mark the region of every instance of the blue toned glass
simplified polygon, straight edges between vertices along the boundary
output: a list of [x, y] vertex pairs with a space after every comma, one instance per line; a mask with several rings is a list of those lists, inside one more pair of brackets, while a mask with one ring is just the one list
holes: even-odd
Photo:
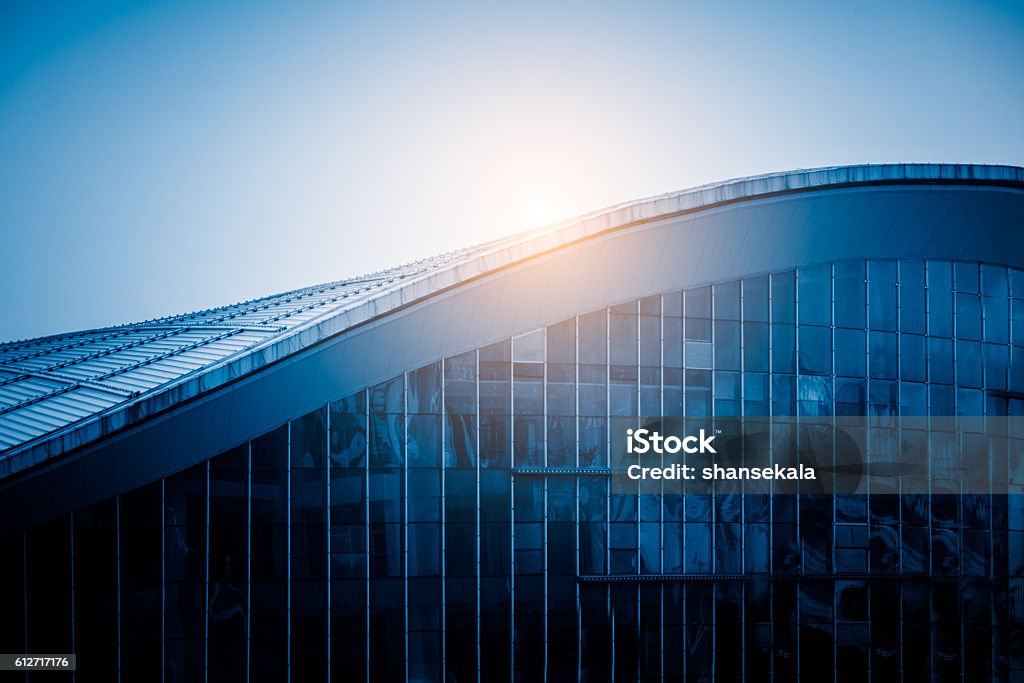
[[928, 334], [933, 336], [952, 337], [953, 333], [953, 302], [951, 265], [947, 262], [928, 261], [926, 268], [928, 304]]
[[686, 317], [711, 318], [711, 289], [709, 286], [690, 289], [684, 291], [684, 314]]
[[869, 384], [869, 406], [868, 415], [873, 416], [894, 416], [898, 414], [899, 402], [898, 383], [893, 381], [873, 380]]
[[706, 416], [712, 414], [711, 391], [711, 372], [706, 370], [693, 370], [687, 369], [685, 373], [684, 406], [686, 416]]
[[773, 374], [771, 378], [772, 394], [772, 415], [779, 416], [792, 416], [796, 415], [796, 377], [793, 375], [775, 375]]
[[865, 332], [861, 330], [837, 328], [834, 331], [835, 355], [835, 374], [850, 377], [862, 377], [866, 375], [866, 355]]
[[408, 466], [417, 468], [426, 467], [440, 467], [441, 439], [441, 415], [409, 415], [407, 428], [408, 432], [407, 449]]
[[752, 277], [742, 281], [742, 290], [743, 320], [754, 322], [769, 322], [769, 280], [767, 276]]
[[897, 294], [896, 279], [897, 263], [890, 261], [869, 261], [868, 266], [869, 310], [869, 325], [871, 329], [880, 330], [897, 330]]
[[979, 342], [958, 340], [956, 344], [956, 381], [959, 386], [974, 387], [980, 388], [982, 384], [982, 369], [981, 346]]
[[984, 386], [988, 389], [1007, 390], [1008, 366], [1008, 347], [1001, 344], [993, 344], [985, 343], [982, 350], [984, 375]]
[[804, 374], [821, 375], [831, 375], [831, 329], [827, 327], [819, 327], [800, 324], [798, 328], [799, 338], [799, 362], [800, 372]]
[[976, 340], [981, 338], [981, 310], [979, 297], [973, 294], [956, 293], [956, 336], [960, 339], [969, 339]]
[[928, 357], [929, 381], [933, 383], [946, 384], [953, 384], [953, 345], [951, 339], [928, 337]]
[[441, 410], [441, 363], [437, 362], [423, 367], [408, 373], [408, 385], [409, 389], [408, 402], [408, 413], [413, 414], [438, 414]]
[[861, 416], [865, 414], [866, 408], [866, 381], [860, 378], [853, 378], [837, 377], [835, 381], [835, 409], [837, 415], [846, 416]]
[[714, 414], [720, 416], [741, 416], [741, 399], [742, 375], [737, 372], [726, 372], [716, 371], [714, 378]]
[[[444, 401], [446, 411], [456, 413], [475, 413], [477, 406], [477, 355], [474, 350], [460, 355], [446, 358], [444, 362], [444, 380], [445, 384]], [[492, 352], [501, 352], [507, 350], [505, 343], [491, 348]]]
[[833, 411], [832, 377], [806, 376], [799, 376], [797, 380], [798, 393], [797, 394], [798, 414], [802, 416], [824, 416], [831, 415]]
[[769, 343], [769, 324], [757, 322], [745, 322], [743, 326], [743, 342], [744, 370], [748, 372], [768, 372], [770, 368]]
[[732, 281], [724, 283], [715, 285], [713, 289], [714, 317], [717, 320], [740, 320], [740, 281]]
[[[476, 417], [472, 415], [458, 414], [450, 414], [445, 417], [444, 442], [443, 447], [445, 468], [474, 468], [477, 461]], [[482, 467], [499, 467], [508, 466], [510, 457], [509, 418], [505, 416], [485, 416], [480, 417], [480, 439], [483, 445], [481, 463]]]
[[955, 415], [955, 395], [951, 386], [932, 385], [929, 388], [929, 415], [939, 417], [946, 417]]
[[684, 569], [686, 573], [708, 573], [712, 571], [712, 548], [711, 527], [710, 523], [685, 523], [684, 528], [684, 548], [685, 552]]
[[689, 341], [712, 342], [712, 324], [710, 319], [692, 318], [687, 317], [684, 321], [685, 327], [685, 340]]
[[744, 415], [751, 416], [765, 416], [770, 415], [770, 376], [762, 373], [753, 373], [743, 372], [743, 393]]
[[714, 368], [718, 370], [741, 370], [741, 330], [739, 322], [731, 321], [715, 321]]
[[958, 262], [954, 264], [954, 283], [956, 291], [973, 294], [979, 294], [979, 268], [977, 263], [972, 263]]
[[924, 335], [927, 329], [926, 320], [924, 263], [920, 261], [914, 261], [906, 260], [899, 263], [900, 330], [905, 332]]
[[820, 325], [827, 326], [831, 324], [831, 281], [829, 265], [799, 269], [797, 278], [798, 286], [798, 320], [801, 325]]
[[837, 263], [834, 268], [835, 306], [835, 325], [844, 327], [865, 328], [865, 264], [861, 261]]
[[902, 382], [900, 385], [900, 414], [904, 416], [926, 416], [928, 413], [927, 402], [928, 398], [927, 385], [922, 383], [910, 382]]
[[410, 470], [407, 480], [407, 495], [409, 499], [406, 512], [411, 522], [433, 522], [440, 521], [441, 515], [441, 475], [440, 470]]
[[984, 324], [984, 340], [988, 342], [1009, 343], [1009, 289], [1006, 268], [982, 265], [982, 304]]
[[684, 361], [685, 367], [689, 369], [711, 369], [713, 366], [713, 357], [714, 347], [711, 343], [705, 342], [689, 342], [685, 342]]
[[619, 365], [636, 366], [638, 362], [638, 335], [637, 302], [631, 302], [610, 308], [609, 325], [609, 360], [610, 365]]
[[771, 317], [773, 323], [795, 323], [796, 281], [795, 271], [789, 271], [781, 273], [772, 274], [770, 279]]
[[795, 373], [795, 326], [787, 324], [773, 324], [771, 325], [772, 345], [772, 373]]
[[873, 378], [894, 379], [898, 377], [897, 356], [897, 337], [895, 333], [871, 331], [869, 335], [869, 376]]
[[982, 392], [976, 389], [962, 388], [958, 388], [956, 397], [957, 405], [956, 415], [961, 416], [980, 416], [984, 415], [984, 397]]
[[922, 382], [926, 380], [926, 338], [919, 335], [901, 334], [899, 342], [900, 346], [900, 378], [909, 381]]

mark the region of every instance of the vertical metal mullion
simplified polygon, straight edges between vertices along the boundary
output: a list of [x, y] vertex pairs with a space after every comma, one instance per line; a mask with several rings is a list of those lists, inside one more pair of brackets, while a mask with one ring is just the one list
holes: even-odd
[[211, 462], [208, 458], [205, 462], [204, 472], [205, 476], [204, 497], [205, 501], [204, 522], [204, 583], [203, 632], [203, 680], [208, 682], [209, 674], [209, 593], [210, 539], [210, 478]]
[[[476, 542], [475, 547], [476, 617], [475, 621], [476, 639], [476, 659], [477, 681], [479, 683], [481, 678], [481, 599], [482, 587], [481, 564], [481, 520], [480, 483], [482, 463], [482, 457], [480, 391], [480, 354], [478, 349], [473, 356], [476, 370], [475, 381], [475, 413], [476, 419], [475, 430], [477, 449], [475, 467], [475, 526]], [[442, 410], [445, 410], [445, 384], [442, 378]], [[446, 421], [442, 420], [442, 426]]]
[[[605, 426], [606, 434], [605, 449], [605, 467], [610, 466], [611, 430], [611, 374], [610, 370], [611, 364], [610, 352], [611, 340], [611, 311], [607, 306], [604, 310], [605, 320], [605, 336], [606, 356], [605, 360], [606, 388]], [[614, 683], [615, 679], [615, 621], [612, 606], [611, 596], [612, 588], [610, 582], [605, 588], [606, 597], [606, 612], [610, 617], [611, 653], [610, 681]], [[606, 483], [605, 497], [606, 501], [606, 559], [605, 574], [610, 574], [611, 554], [610, 540], [611, 520], [611, 483], [610, 478]]]
[[246, 584], [247, 598], [246, 621], [246, 680], [251, 681], [251, 637], [252, 605], [252, 442], [250, 441], [247, 446], [246, 491], [247, 521], [247, 551]]
[[[73, 511], [69, 516], [70, 569], [71, 591], [71, 651], [76, 652], [75, 644], [76, 642], [75, 636], [76, 632], [75, 607], [75, 546], [74, 538], [75, 524], [75, 514]], [[72, 674], [72, 680], [76, 680], [76, 673], [73, 669]]]
[[[664, 392], [665, 388], [664, 376], [665, 372], [664, 355], [665, 351], [664, 296], [659, 295], [659, 356], [658, 360], [659, 404], [660, 416], [664, 424], [665, 408]], [[659, 582], [659, 627], [658, 631], [659, 645], [659, 681], [664, 681], [664, 634], [665, 630], [664, 617], [664, 604], [665, 582]], [[659, 502], [659, 572], [665, 574], [664, 553], [664, 525], [665, 485], [662, 481]]]
[[[543, 572], [544, 586], [543, 593], [544, 641], [543, 664], [543, 675], [545, 682], [547, 678], [549, 656], [548, 647], [549, 627], [548, 590], [549, 586], [548, 549], [548, 477], [546, 473], [543, 479], [543, 540], [542, 544], [543, 552]], [[543, 467], [548, 468], [548, 407], [547, 403], [548, 381], [548, 374], [547, 329], [543, 328], [544, 340], [542, 375], [542, 432], [544, 440], [544, 452]]]
[[[120, 546], [120, 496], [115, 496], [115, 530], [116, 552], [116, 601], [117, 617], [116, 621], [117, 625], [116, 631], [117, 635], [117, 669], [118, 673], [117, 680], [121, 681], [122, 660], [121, 651], [121, 555]], [[28, 633], [27, 626], [27, 583], [26, 586], [26, 645], [28, 645], [27, 640]], [[27, 580], [27, 564], [26, 566], [26, 582]]]
[[165, 526], [166, 516], [166, 477], [161, 477], [160, 482], [161, 491], [160, 524], [160, 531], [161, 559], [160, 568], [161, 584], [160, 588], [161, 600], [161, 667], [160, 680], [164, 681], [166, 674], [166, 552], [166, 530]]
[[368, 388], [360, 392], [363, 398], [364, 408], [364, 420], [366, 439], [366, 443], [363, 466], [364, 512], [364, 549], [365, 559], [364, 596], [365, 600], [364, 619], [364, 643], [366, 667], [366, 683], [371, 683], [371, 652], [370, 639], [371, 605], [370, 576], [371, 572], [370, 493], [370, 484], [369, 479], [372, 442], [370, 438], [371, 433], [370, 416], [370, 397]]
[[[768, 298], [767, 307], [768, 329], [768, 412], [769, 416], [768, 425], [768, 444], [769, 462], [774, 462], [773, 426], [775, 416], [774, 401], [775, 397], [774, 384], [774, 312], [773, 308], [775, 279], [773, 275], [769, 275], [767, 289]], [[774, 574], [774, 520], [773, 516], [774, 504], [774, 483], [769, 486], [768, 511], [768, 571], [769, 577]], [[769, 579], [768, 583], [769, 601], [768, 609], [770, 622], [769, 642], [771, 657], [769, 664], [770, 674], [774, 676], [775, 631], [774, 626], [775, 617], [774, 608], [775, 582]]]
[[[640, 331], [641, 327], [641, 309], [640, 302], [638, 298], [633, 306], [636, 322], [634, 332], [636, 347], [636, 365], [637, 377], [634, 389], [637, 409], [637, 416], [632, 417], [634, 428], [640, 427], [640, 419], [642, 394], [641, 365], [640, 359], [641, 347]], [[636, 485], [636, 533], [636, 552], [635, 556], [636, 568], [636, 573], [638, 577], [642, 572], [641, 541], [641, 507], [639, 498], [641, 485], [639, 480]], [[636, 602], [635, 636], [639, 644], [641, 642], [642, 626], [642, 617], [641, 582], [637, 581], [634, 591], [634, 595]], [[641, 667], [641, 658], [638, 657], [634, 667], [634, 672], [639, 681]]]
[[[447, 569], [446, 496], [446, 471], [444, 459], [445, 429], [445, 421], [443, 417], [443, 404], [444, 367], [443, 360], [439, 367], [441, 399], [438, 412], [442, 415], [439, 419], [440, 424], [439, 431], [440, 442], [439, 459], [439, 475], [440, 489], [439, 493], [440, 537], [441, 548], [440, 553], [441, 600], [440, 616], [441, 666], [442, 677], [447, 677], [447, 661]], [[408, 428], [406, 437], [408, 440]]]
[[330, 404], [326, 407], [325, 430], [326, 437], [324, 470], [325, 474], [325, 495], [326, 561], [326, 649], [326, 676], [328, 683], [331, 679], [332, 615], [332, 540], [331, 517], [331, 478], [330, 425], [331, 415]]
[[408, 510], [408, 455], [407, 448], [408, 424], [408, 373], [402, 372], [402, 412], [401, 421], [403, 432], [399, 446], [402, 460], [401, 473], [402, 489], [400, 495], [402, 527], [402, 566], [404, 599], [403, 603], [404, 617], [403, 621], [404, 639], [404, 651], [405, 657], [404, 666], [405, 680], [409, 678], [409, 585], [408, 562], [409, 529]]
[[514, 472], [516, 464], [515, 459], [515, 444], [516, 440], [515, 417], [516, 412], [515, 395], [515, 337], [510, 339], [510, 396], [511, 404], [510, 429], [511, 433], [510, 442], [510, 565], [510, 619], [511, 623], [510, 644], [510, 681], [515, 682], [515, 589], [516, 585], [515, 558], [515, 486], [516, 482]]
[[[574, 464], [578, 470], [580, 466], [580, 404], [579, 400], [580, 384], [580, 370], [579, 317], [573, 317], [574, 330], [574, 374], [575, 382], [574, 391], [575, 457]], [[575, 545], [574, 563], [576, 576], [580, 576], [580, 526], [582, 522], [580, 512], [580, 475], [578, 471], [574, 478], [575, 498], [575, 525], [574, 541]], [[579, 581], [576, 581], [574, 586], [577, 611], [577, 679], [582, 678], [582, 630], [581, 597]]]
[[291, 601], [292, 593], [291, 578], [291, 530], [292, 508], [291, 466], [292, 424], [289, 420], [287, 428], [286, 467], [286, 499], [287, 503], [286, 514], [286, 622], [286, 680], [291, 681], [291, 652], [292, 648], [291, 639], [292, 606]]

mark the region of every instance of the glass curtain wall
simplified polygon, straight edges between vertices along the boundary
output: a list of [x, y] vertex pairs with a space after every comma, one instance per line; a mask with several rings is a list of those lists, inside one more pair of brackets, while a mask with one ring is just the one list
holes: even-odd
[[[611, 493], [610, 417], [664, 416], [1024, 415], [1024, 272], [995, 266], [931, 261], [853, 261], [756, 276], [618, 304], [418, 368], [312, 411], [209, 461], [90, 508], [0, 539], [4, 641], [29, 652], [76, 650], [82, 680], [217, 680], [529, 681], [540, 680], [839, 681], [980, 679], [1011, 680], [1024, 675], [1024, 507], [1019, 496], [901, 491], [899, 495], [753, 495], [722, 483], [699, 494], [628, 495]], [[933, 432], [917, 435], [872, 435], [871, 453], [899, 454], [899, 438], [925, 438], [935, 458], [957, 435]], [[1019, 481], [1024, 434], [992, 443], [992, 463], [1008, 463]]]

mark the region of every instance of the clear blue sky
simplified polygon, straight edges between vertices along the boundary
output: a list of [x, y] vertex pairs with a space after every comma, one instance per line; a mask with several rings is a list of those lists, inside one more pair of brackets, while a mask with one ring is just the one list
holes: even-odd
[[936, 161], [1024, 164], [1024, 4], [972, 2], [740, 3], [440, 3], [168, 2], [6, 1], [0, 13], [0, 341], [118, 323], [210, 306], [370, 271], [632, 199], [731, 177], [791, 168], [867, 162]]

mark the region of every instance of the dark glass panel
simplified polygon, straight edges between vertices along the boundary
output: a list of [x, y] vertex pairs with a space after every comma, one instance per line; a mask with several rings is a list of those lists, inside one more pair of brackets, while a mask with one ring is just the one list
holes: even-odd
[[[476, 350], [444, 359], [444, 400], [446, 413], [475, 414], [477, 407], [477, 355]], [[511, 352], [506, 343], [488, 347], [488, 360], [484, 361], [481, 354], [481, 368], [486, 361], [488, 370], [492, 377], [499, 377], [506, 381], [510, 378], [503, 375], [502, 370], [510, 365], [501, 357], [507, 353], [510, 361]]]
[[[25, 615], [24, 532], [10, 532], [0, 537], [0, 557], [4, 558], [0, 565], [0, 605], [4, 605], [0, 612], [0, 640], [10, 652], [26, 652], [25, 635]], [[89, 597], [86, 606], [85, 620], [94, 619], [102, 624], [102, 609], [104, 608], [102, 599], [93, 600]], [[116, 619], [116, 583], [113, 589], [114, 608], [106, 607], [109, 612], [108, 618]], [[97, 572], [97, 579], [92, 585], [96, 590], [96, 594], [102, 594], [102, 581]], [[116, 562], [116, 547], [107, 560]], [[93, 652], [94, 648], [90, 647], [79, 656]], [[97, 543], [97, 552], [102, 552], [103, 545]], [[97, 558], [97, 565], [102, 566], [103, 558]], [[111, 666], [98, 661], [97, 666]], [[116, 668], [116, 647], [113, 665]], [[116, 622], [114, 628], [116, 636]]]
[[347, 467], [360, 468], [365, 467], [367, 440], [367, 423], [365, 399], [365, 393], [362, 392], [330, 404], [330, 428], [329, 443], [332, 467]]
[[408, 419], [408, 431], [407, 454], [409, 468], [435, 468], [440, 467], [442, 442], [441, 437], [441, 415], [417, 415], [409, 414]]
[[826, 327], [818, 327], [802, 324], [798, 327], [799, 339], [799, 364], [800, 372], [804, 374], [821, 375], [831, 375], [832, 364], [831, 351], [831, 329]]
[[769, 325], [764, 323], [744, 323], [743, 328], [743, 340], [744, 370], [748, 372], [768, 372], [770, 368], [770, 360]]
[[164, 520], [165, 528], [164, 553], [165, 606], [165, 678], [172, 681], [199, 680], [204, 676], [206, 561], [206, 467], [204, 463], [167, 478], [165, 482]]
[[288, 626], [288, 445], [288, 427], [284, 426], [254, 440], [252, 444], [251, 501], [251, 554], [250, 583], [251, 607], [249, 628], [251, 669], [250, 680], [280, 680], [287, 672]]
[[209, 578], [207, 602], [208, 626], [208, 675], [210, 680], [244, 681], [247, 663], [248, 591], [247, 583], [249, 551], [248, 543], [249, 537], [248, 471], [249, 449], [246, 444], [210, 460], [209, 485], [209, 552], [208, 556]]
[[408, 373], [409, 392], [408, 401], [408, 413], [413, 414], [437, 414], [441, 412], [441, 362], [436, 362]]
[[[163, 570], [161, 528], [163, 519], [162, 482], [158, 481], [120, 496], [119, 511], [120, 533], [120, 581], [122, 678], [128, 680], [145, 680], [159, 677], [161, 668], [162, 610], [162, 574]], [[29, 613], [30, 634], [28, 646], [35, 652], [41, 645], [33, 642], [32, 634], [33, 610], [30, 604]], [[31, 598], [31, 582], [37, 577], [37, 568], [33, 565], [30, 547], [29, 562], [29, 578]], [[41, 651], [60, 652], [70, 650], [49, 646]], [[61, 585], [48, 578], [45, 585]], [[51, 618], [52, 625], [60, 625], [60, 619]]]

